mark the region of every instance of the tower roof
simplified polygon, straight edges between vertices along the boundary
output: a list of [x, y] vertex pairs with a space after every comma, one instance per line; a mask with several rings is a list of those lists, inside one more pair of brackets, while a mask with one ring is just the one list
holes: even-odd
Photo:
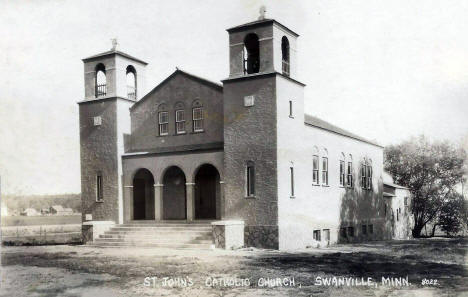
[[228, 32], [237, 32], [245, 29], [259, 27], [270, 24], [275, 24], [294, 35], [294, 36], [298, 37], [300, 35], [295, 32], [282, 24], [274, 19], [270, 19], [264, 18], [266, 19], [262, 19], [250, 22], [227, 29]]
[[148, 64], [148, 63], [140, 59], [134, 57], [130, 55], [120, 51], [111, 49], [111, 50], [98, 54], [82, 59], [83, 62], [87, 62], [97, 58], [100, 58], [112, 55], [119, 55], [146, 65]]

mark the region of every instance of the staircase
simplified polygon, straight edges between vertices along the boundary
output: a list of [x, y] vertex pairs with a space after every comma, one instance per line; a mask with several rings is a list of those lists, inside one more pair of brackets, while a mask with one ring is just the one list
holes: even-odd
[[210, 249], [214, 243], [213, 239], [211, 223], [128, 223], [114, 226], [94, 241], [88, 244], [101, 247], [125, 247], [129, 246], [136, 247], [172, 248], [183, 249]]

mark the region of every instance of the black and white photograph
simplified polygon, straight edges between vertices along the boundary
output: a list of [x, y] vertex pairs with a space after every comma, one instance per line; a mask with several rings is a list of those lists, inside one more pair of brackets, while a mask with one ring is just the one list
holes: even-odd
[[69, 297], [148, 296], [247, 297], [260, 296], [321, 297], [382, 296], [431, 297], [468, 295], [468, 0], [327, 1], [323, 0], [132, 0], [0, 0], [0, 201], [1, 205], [0, 296]]

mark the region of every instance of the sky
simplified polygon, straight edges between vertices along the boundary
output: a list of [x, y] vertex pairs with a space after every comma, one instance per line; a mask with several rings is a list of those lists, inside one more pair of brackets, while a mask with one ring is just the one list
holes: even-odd
[[306, 84], [305, 95], [306, 112], [384, 145], [396, 144], [413, 136], [424, 134], [435, 140], [447, 140], [468, 145], [468, 1], [395, 0], [391, 1], [314, 1], [227, 1], [223, 0], [203, 1], [124, 1], [120, 0], [98, 1], [45, 1], [2, 1], [0, 5], [0, 172], [3, 194], [52, 194], [80, 192], [78, 102], [84, 98], [83, 66], [81, 59], [111, 49], [111, 38], [117, 37], [120, 50], [148, 62], [146, 77], [148, 91], [173, 72], [176, 67], [211, 80], [220, 81], [228, 76], [228, 34], [224, 29], [258, 19], [260, 5], [266, 5], [266, 17], [275, 19], [300, 34], [298, 42], [298, 80]]

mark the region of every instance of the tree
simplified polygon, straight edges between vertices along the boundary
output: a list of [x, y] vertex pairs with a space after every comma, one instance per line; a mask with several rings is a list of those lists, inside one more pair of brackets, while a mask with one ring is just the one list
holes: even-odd
[[395, 183], [408, 187], [412, 195], [412, 202], [411, 207], [414, 219], [413, 237], [420, 237], [422, 230], [427, 223], [436, 220], [441, 212], [441, 208], [444, 203], [450, 199], [453, 199], [453, 194], [457, 185], [464, 181], [464, 177], [466, 160], [466, 154], [464, 150], [460, 148], [456, 148], [451, 144], [447, 142], [435, 142], [431, 143], [425, 136], [416, 137], [397, 145], [388, 146], [385, 150], [385, 155], [384, 168], [394, 179]]
[[441, 229], [446, 232], [447, 236], [455, 234], [461, 230], [467, 222], [467, 213], [466, 202], [461, 194], [453, 193], [453, 197], [451, 197], [444, 202], [441, 208], [438, 220], [438, 225], [441, 226]]

